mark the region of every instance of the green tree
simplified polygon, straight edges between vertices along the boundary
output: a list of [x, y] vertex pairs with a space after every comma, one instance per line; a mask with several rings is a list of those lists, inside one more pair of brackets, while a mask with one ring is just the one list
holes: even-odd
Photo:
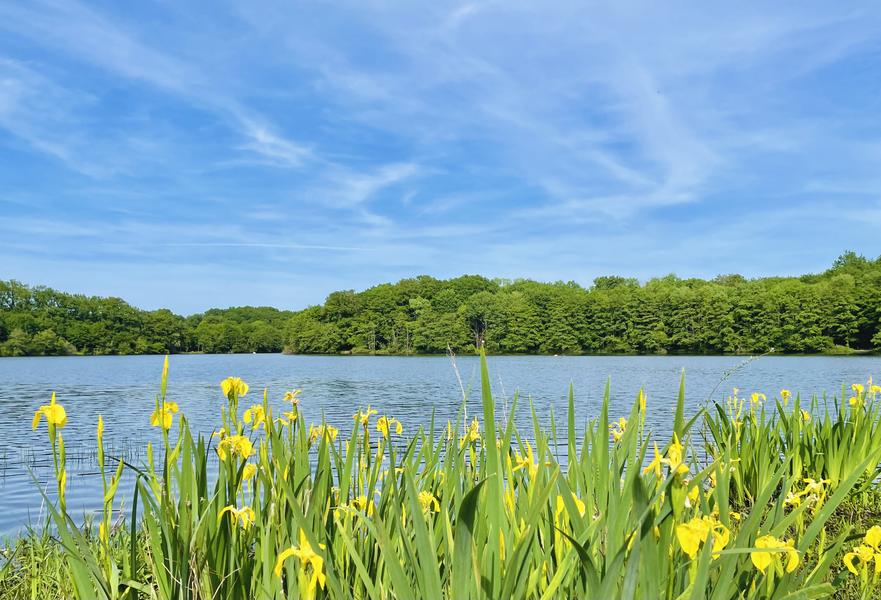
[[24, 356], [29, 354], [30, 346], [30, 337], [22, 328], [17, 328], [12, 330], [8, 338], [0, 348], [3, 356]]
[[33, 336], [28, 346], [28, 354], [40, 356], [66, 355], [75, 353], [76, 349], [66, 340], [58, 335], [51, 329], [47, 329], [39, 332]]
[[465, 303], [463, 313], [473, 341], [474, 347], [478, 348], [485, 344], [487, 348], [494, 351], [498, 349], [498, 340], [504, 336], [503, 328], [503, 318], [496, 295], [488, 291], [481, 291], [472, 295]]
[[541, 324], [536, 308], [522, 292], [512, 291], [498, 294], [496, 303], [500, 314], [500, 336], [498, 340], [499, 349], [506, 353], [525, 353], [537, 351], [541, 343]]

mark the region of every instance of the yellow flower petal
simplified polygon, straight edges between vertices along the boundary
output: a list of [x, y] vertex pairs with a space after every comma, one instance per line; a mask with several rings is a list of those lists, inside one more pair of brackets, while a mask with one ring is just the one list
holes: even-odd
[[279, 554], [274, 568], [274, 572], [277, 577], [281, 577], [283, 566], [285, 561], [289, 558], [297, 554], [297, 548], [291, 547], [286, 549]]
[[[773, 552], [769, 551], [762, 551], [758, 550], [750, 553], [751, 560], [756, 568], [763, 572], [770, 566], [773, 560]], [[756, 539], [755, 544], [755, 548], [776, 548], [782, 546], [781, 542], [773, 536], [769, 535], [764, 535]]]
[[709, 532], [704, 521], [699, 518], [695, 518], [686, 523], [676, 525], [675, 531], [676, 537], [683, 551], [692, 559], [696, 557], [701, 543], [706, 540]]
[[848, 571], [855, 575], [859, 575], [859, 572], [856, 568], [854, 564], [854, 560], [858, 556], [853, 552], [847, 552], [843, 558], [843, 562]]
[[865, 544], [877, 550], [881, 544], [881, 526], [876, 525], [869, 528], [866, 532], [864, 539]]

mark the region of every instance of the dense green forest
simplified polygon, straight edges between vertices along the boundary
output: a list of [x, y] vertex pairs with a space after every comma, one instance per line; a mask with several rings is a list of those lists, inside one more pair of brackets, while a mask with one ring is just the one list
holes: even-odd
[[772, 277], [748, 280], [738, 275], [723, 275], [710, 280], [678, 278], [671, 275], [646, 282], [615, 276], [598, 277], [589, 289], [572, 282], [542, 283], [529, 280], [491, 280], [474, 274], [443, 281], [425, 275], [360, 291], [340, 291], [330, 294], [323, 305], [294, 312], [265, 307], [214, 309], [184, 318], [168, 310], [142, 311], [117, 298], [87, 297], [0, 280], [0, 355], [110, 354], [199, 352], [388, 353], [434, 353], [471, 350], [482, 342], [491, 353], [759, 353], [774, 350], [788, 353], [849, 352], [881, 349], [881, 258], [870, 260], [851, 252], [841, 255], [826, 273], [796, 277]]
[[103, 298], [69, 294], [42, 287], [29, 287], [14, 281], [0, 281], [0, 355], [129, 354], [174, 353], [193, 351], [212, 353], [247, 352], [280, 352], [284, 345], [284, 330], [294, 313], [267, 307], [247, 307], [212, 310], [188, 317], [177, 315], [166, 309], [142, 311], [117, 298]]

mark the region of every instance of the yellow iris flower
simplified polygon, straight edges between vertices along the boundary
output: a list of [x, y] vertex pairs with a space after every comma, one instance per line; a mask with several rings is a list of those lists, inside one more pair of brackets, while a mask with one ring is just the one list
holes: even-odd
[[683, 474], [688, 472], [688, 467], [683, 462], [683, 457], [684, 449], [679, 440], [678, 436], [675, 432], [673, 435], [673, 439], [668, 450], [666, 463], [674, 473]]
[[436, 497], [431, 493], [427, 491], [423, 491], [418, 493], [418, 500], [422, 508], [423, 512], [428, 513], [437, 512], [441, 509], [439, 503]]
[[460, 441], [460, 446], [464, 447], [467, 444], [473, 444], [481, 440], [480, 429], [480, 425], [476, 416], [474, 418]]
[[234, 395], [237, 397], [243, 397], [248, 393], [249, 387], [240, 377], [228, 377], [220, 383], [223, 393], [228, 397]]
[[265, 411], [263, 406], [258, 404], [254, 404], [244, 412], [243, 419], [246, 424], [251, 424], [253, 420], [253, 429], [256, 429], [265, 423], [266, 417]]
[[[566, 510], [565, 502], [562, 495], [556, 496], [555, 519], [558, 519]], [[572, 498], [581, 517], [584, 516], [586, 509], [585, 503], [572, 492]]]
[[783, 400], [784, 405], [787, 405], [789, 400], [791, 397], [791, 392], [787, 389], [782, 389], [780, 392], [781, 399]]
[[805, 478], [801, 481], [806, 485], [802, 493], [807, 494], [815, 493], [819, 495], [825, 495], [825, 486], [832, 482], [828, 479], [822, 479], [818, 481], [811, 478]]
[[248, 458], [255, 453], [252, 443], [246, 436], [237, 435], [224, 437], [217, 446], [217, 451], [218, 455], [221, 460], [226, 460], [229, 455], [238, 456], [244, 459]]
[[864, 543], [874, 548], [878, 549], [881, 545], [881, 526], [876, 525], [868, 529], [864, 537]]
[[351, 506], [357, 510], [367, 512], [368, 515], [370, 515], [374, 512], [375, 504], [371, 501], [370, 501], [366, 495], [361, 495], [351, 500]]
[[403, 431], [402, 424], [397, 419], [389, 417], [383, 416], [377, 420], [376, 428], [382, 434], [384, 438], [389, 439], [392, 428], [394, 428], [396, 434], [401, 435]]
[[364, 428], [368, 428], [369, 420], [373, 414], [377, 414], [377, 410], [373, 409], [368, 404], [366, 411], [359, 411], [353, 415], [353, 419], [361, 424]]
[[621, 417], [618, 421], [611, 424], [609, 426], [610, 433], [614, 441], [617, 442], [622, 438], [625, 432], [627, 425], [627, 418]]
[[678, 435], [674, 432], [673, 438], [667, 452], [667, 458], [660, 460], [667, 465], [674, 474], [683, 474], [688, 473], [689, 469], [683, 462], [684, 448], [680, 442]]
[[713, 539], [713, 559], [718, 558], [720, 553], [730, 541], [730, 531], [720, 522], [712, 517], [702, 516], [696, 517], [685, 523], [677, 525], [675, 529], [676, 536], [682, 550], [693, 560], [697, 555], [701, 544], [706, 543], [711, 534]]
[[530, 476], [530, 478], [534, 478], [537, 473], [538, 465], [536, 464], [532, 447], [528, 440], [525, 441], [526, 449], [526, 456], [521, 456], [519, 452], [515, 451], [515, 461], [512, 471], [515, 472], [521, 469], [526, 469]]
[[230, 514], [234, 523], [239, 525], [246, 530], [255, 523], [256, 517], [254, 510], [249, 507], [238, 508], [230, 505], [223, 508], [218, 515], [218, 525], [221, 521], [226, 513]]
[[349, 512], [354, 511], [365, 512], [369, 516], [374, 515], [376, 504], [365, 495], [359, 495], [361, 496], [354, 497], [346, 504], [335, 509], [335, 515], [337, 518], [341, 518], [344, 511]]
[[[862, 544], [856, 546], [849, 552], [844, 555], [843, 562], [846, 568], [855, 575], [859, 575], [861, 570], [865, 570], [869, 563], [874, 561], [875, 565], [874, 570], [875, 574], [881, 574], [881, 554], [872, 547]], [[855, 564], [855, 560], [859, 562], [859, 570]]]
[[[799, 554], [794, 548], [794, 542], [791, 540], [781, 540], [772, 535], [764, 535], [757, 538], [755, 542], [755, 547], [762, 550], [751, 551], [750, 556], [751, 560], [756, 568], [764, 573], [772, 564], [783, 569], [788, 573], [794, 571], [798, 566], [800, 562]], [[778, 556], [780, 554], [785, 554], [785, 566], [782, 561], [784, 557]]]
[[790, 491], [784, 500], [784, 505], [796, 507], [802, 504], [802, 496], [799, 492], [795, 494]]
[[173, 415], [179, 412], [178, 403], [165, 401], [160, 408], [159, 407], [151, 413], [150, 422], [152, 427], [160, 427], [166, 431], [171, 428], [173, 420]]
[[66, 412], [63, 406], [56, 403], [56, 395], [53, 391], [49, 405], [41, 405], [37, 411], [35, 411], [32, 423], [32, 430], [36, 430], [39, 425], [41, 418], [45, 417], [47, 422], [50, 427], [64, 428], [67, 422], [67, 417]]
[[[866, 570], [870, 562], [874, 561], [874, 575], [881, 575], [881, 544], [881, 527], [874, 526], [868, 529], [863, 539], [863, 543], [856, 546], [849, 552], [844, 555], [843, 562], [846, 568], [855, 575], [860, 575], [862, 571]], [[855, 565], [855, 561], [859, 561], [859, 565]]]
[[673, 439], [668, 448], [666, 458], [662, 456], [658, 448], [657, 443], [654, 443], [654, 459], [643, 470], [643, 475], [651, 472], [655, 473], [656, 478], [660, 479], [663, 474], [662, 469], [662, 465], [666, 465], [670, 468], [670, 472], [677, 475], [682, 475], [689, 472], [688, 466], [683, 463], [684, 448], [681, 443], [676, 433], [673, 433]]
[[282, 413], [282, 416], [275, 419], [275, 422], [283, 426], [287, 426], [296, 421], [298, 417], [298, 413], [294, 410], [295, 411], [287, 411]]
[[242, 476], [242, 480], [247, 481], [253, 478], [257, 473], [258, 469], [256, 465], [250, 463], [244, 466]]
[[310, 425], [309, 436], [312, 443], [326, 436], [330, 438], [331, 441], [335, 441], [338, 434], [338, 429], [329, 425], [319, 425], [321, 426]]
[[[324, 590], [326, 578], [323, 566], [323, 558], [315, 552], [305, 535], [304, 531], [301, 529], [299, 535], [299, 545], [291, 547], [282, 551], [278, 556], [274, 571], [276, 577], [281, 577], [284, 563], [288, 558], [295, 557], [300, 561], [300, 566], [301, 572], [305, 573], [308, 566], [312, 566], [312, 576], [308, 583], [307, 592], [313, 598], [317, 586]], [[325, 548], [324, 544], [319, 544], [319, 548], [323, 550]]]
[[294, 390], [285, 392], [284, 401], [290, 402], [294, 405], [298, 405], [300, 401], [299, 397], [298, 397], [302, 390], [298, 389]]

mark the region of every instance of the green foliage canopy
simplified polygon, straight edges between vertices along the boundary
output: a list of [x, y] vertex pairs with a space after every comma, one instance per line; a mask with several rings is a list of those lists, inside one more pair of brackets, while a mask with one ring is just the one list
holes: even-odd
[[0, 281], [0, 355], [23, 355], [169, 353], [196, 351], [212, 353], [255, 352], [414, 354], [473, 350], [482, 344], [493, 353], [631, 353], [752, 354], [773, 350], [789, 353], [849, 352], [881, 349], [881, 257], [872, 261], [849, 251], [838, 258], [826, 272], [811, 275], [749, 279], [731, 273], [710, 280], [684, 279], [671, 275], [644, 282], [618, 276], [598, 277], [589, 289], [572, 282], [541, 283], [529, 280], [493, 280], [471, 274], [443, 281], [425, 275], [359, 291], [347, 290], [330, 293], [324, 304], [294, 312], [265, 307], [214, 309], [186, 318], [166, 310], [142, 311], [118, 299], [67, 294], [43, 287], [29, 287], [14, 281]]

